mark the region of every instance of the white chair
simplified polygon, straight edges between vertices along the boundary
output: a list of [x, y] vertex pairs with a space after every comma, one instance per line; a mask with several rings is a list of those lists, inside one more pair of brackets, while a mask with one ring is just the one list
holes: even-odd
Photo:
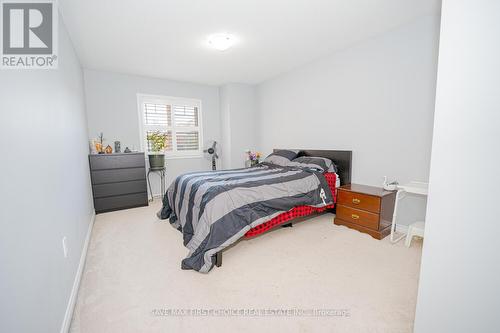
[[[428, 192], [428, 183], [426, 183], [413, 181], [409, 183], [404, 185], [398, 185], [393, 216], [392, 221], [390, 237], [390, 242], [394, 244], [400, 241], [400, 240], [406, 236], [403, 234], [396, 238], [396, 229], [397, 219], [399, 207], [399, 201], [406, 197], [407, 194], [411, 194], [418, 195], [427, 196]], [[421, 228], [422, 232], [421, 233], [423, 238], [424, 222], [418, 222], [411, 224], [418, 227], [417, 233]], [[408, 233], [410, 232], [411, 228], [409, 228]]]
[[405, 243], [406, 247], [410, 247], [411, 243], [412, 240], [414, 236], [424, 237], [424, 232], [425, 224], [422, 220], [418, 222], [413, 223], [408, 227], [408, 231], [406, 237]]

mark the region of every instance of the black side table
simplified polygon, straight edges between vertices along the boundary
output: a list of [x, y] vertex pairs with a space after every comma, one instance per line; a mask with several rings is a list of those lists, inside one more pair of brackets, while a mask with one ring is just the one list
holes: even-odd
[[164, 167], [162, 168], [149, 168], [147, 175], [148, 184], [149, 188], [149, 191], [151, 195], [151, 201], [155, 200], [154, 199], [152, 190], [151, 186], [150, 175], [152, 173], [158, 173], [160, 177], [160, 181], [161, 195], [162, 201], [165, 194], [165, 182], [166, 168]]

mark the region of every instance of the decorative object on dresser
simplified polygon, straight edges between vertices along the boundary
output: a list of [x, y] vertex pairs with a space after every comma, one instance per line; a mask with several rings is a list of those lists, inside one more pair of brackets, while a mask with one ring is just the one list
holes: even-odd
[[93, 195], [94, 199], [94, 207], [97, 213], [99, 213], [148, 205], [148, 200], [144, 153], [128, 153], [126, 154], [104, 154], [89, 155]]
[[338, 225], [344, 225], [370, 235], [377, 239], [381, 239], [390, 234], [396, 195], [396, 191], [387, 191], [382, 188], [364, 185], [354, 184], [348, 184], [338, 188], [337, 197], [336, 217], [334, 223]]
[[98, 153], [97, 149], [98, 139], [93, 138], [95, 139], [89, 139], [89, 146], [90, 154], [96, 154]]
[[98, 154], [104, 154], [104, 139], [102, 131], [99, 136], [99, 138], [97, 142], [96, 143], [96, 150]]
[[115, 141], [114, 144], [115, 149], [114, 147], [115, 154], [116, 153], [121, 153], [121, 142], [119, 141]]

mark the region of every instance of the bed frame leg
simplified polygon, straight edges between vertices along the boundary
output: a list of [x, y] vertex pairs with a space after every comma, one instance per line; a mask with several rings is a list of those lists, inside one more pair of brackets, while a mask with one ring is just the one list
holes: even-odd
[[216, 253], [215, 256], [216, 261], [215, 262], [216, 267], [221, 267], [222, 263], [222, 251], [220, 251]]

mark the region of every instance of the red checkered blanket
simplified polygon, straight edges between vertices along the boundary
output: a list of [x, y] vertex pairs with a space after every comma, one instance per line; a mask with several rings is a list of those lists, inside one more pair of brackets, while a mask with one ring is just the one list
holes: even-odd
[[[291, 220], [296, 218], [310, 215], [316, 213], [322, 212], [328, 209], [334, 208], [334, 204], [319, 208], [308, 206], [298, 206], [277, 216], [272, 219], [249, 230], [244, 236], [246, 238], [251, 238], [261, 234], [273, 228]], [[336, 193], [335, 189], [336, 179], [336, 173], [323, 173], [326, 179], [330, 188], [335, 202], [336, 202]]]

